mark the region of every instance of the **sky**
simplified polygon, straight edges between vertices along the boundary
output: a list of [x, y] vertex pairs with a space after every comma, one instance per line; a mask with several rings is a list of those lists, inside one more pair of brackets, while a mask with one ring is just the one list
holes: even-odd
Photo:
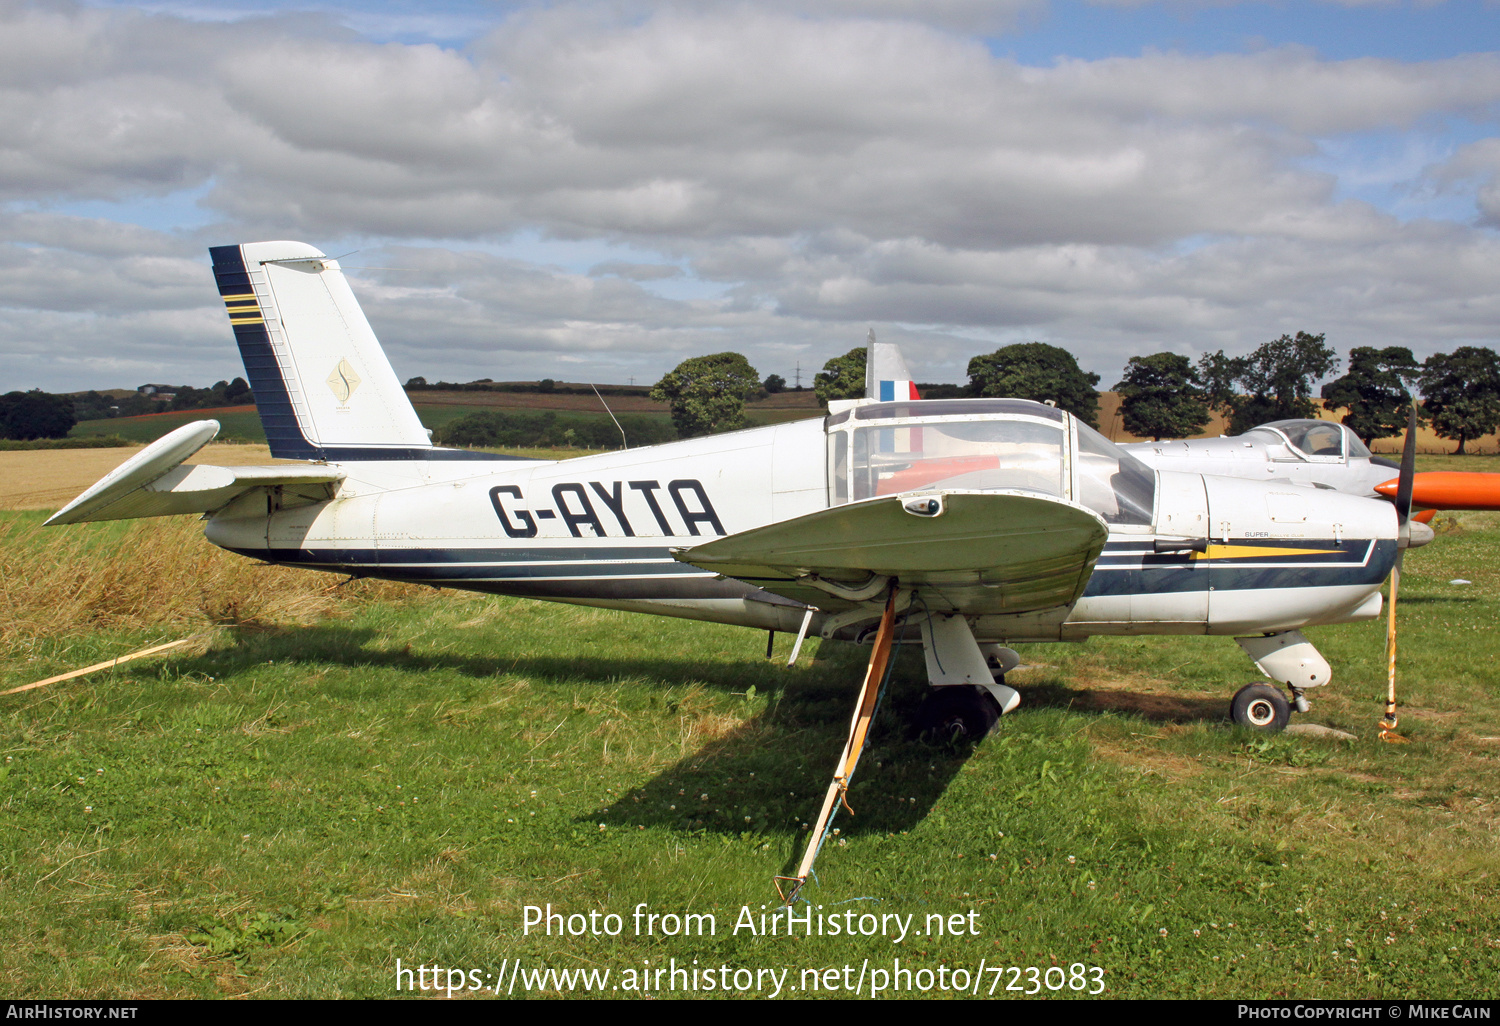
[[803, 380], [867, 336], [900, 343], [918, 380], [963, 382], [969, 358], [1018, 341], [1066, 347], [1109, 388], [1136, 354], [1242, 354], [1285, 333], [1323, 333], [1334, 348], [1408, 346], [1419, 359], [1463, 345], [1500, 346], [1500, 7], [1494, 0], [687, 0], [515, 3], [463, 0], [0, 3], [0, 389], [84, 390], [157, 382], [205, 385], [243, 373], [208, 265], [208, 246], [271, 239], [303, 240], [340, 259], [400, 378], [652, 382], [688, 356], [738, 350], [762, 373]]

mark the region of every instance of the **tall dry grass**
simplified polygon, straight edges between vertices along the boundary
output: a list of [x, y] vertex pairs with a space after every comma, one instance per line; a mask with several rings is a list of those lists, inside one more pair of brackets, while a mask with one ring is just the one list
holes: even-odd
[[417, 586], [366, 580], [350, 582], [331, 574], [266, 565], [219, 550], [204, 539], [200, 522], [187, 518], [162, 518], [130, 524], [43, 528], [37, 520], [20, 518], [0, 523], [0, 645], [12, 647], [33, 641], [106, 629], [181, 629], [222, 624], [284, 624], [313, 622], [354, 604], [376, 600], [409, 599], [434, 593]]

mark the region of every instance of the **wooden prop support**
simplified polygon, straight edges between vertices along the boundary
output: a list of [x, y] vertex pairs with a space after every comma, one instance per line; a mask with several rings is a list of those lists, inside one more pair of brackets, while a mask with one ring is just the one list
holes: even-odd
[[1394, 500], [1399, 524], [1397, 553], [1390, 576], [1390, 600], [1387, 637], [1388, 685], [1384, 716], [1379, 725], [1379, 737], [1386, 742], [1405, 743], [1407, 739], [1396, 733], [1397, 724], [1395, 689], [1397, 641], [1397, 602], [1403, 558], [1410, 539], [1410, 524], [1413, 486], [1415, 474], [1415, 440], [1417, 423], [1415, 400], [1411, 399], [1408, 425]]
[[845, 795], [856, 766], [866, 743], [876, 704], [889, 660], [894, 633], [897, 592], [894, 583], [889, 589], [886, 603], [851, 723], [850, 732], [824, 800], [820, 814], [809, 837], [808, 846], [794, 877], [775, 877], [776, 886], [784, 904], [790, 906], [796, 899], [811, 872], [820, 849], [830, 820], [838, 804], [842, 803], [848, 809]]
[[0, 692], [0, 694], [12, 694], [38, 688], [98, 671], [111, 668], [136, 659], [142, 658], [179, 647], [204, 635], [200, 634], [189, 637], [125, 655], [80, 669]]
[[1395, 689], [1397, 644], [1396, 611], [1400, 577], [1400, 557], [1393, 567], [1390, 582], [1390, 597], [1387, 638], [1388, 676], [1388, 688], [1384, 714], [1379, 724], [1379, 737], [1385, 741], [1395, 743], [1404, 743], [1409, 740], [1395, 732], [1398, 724]]

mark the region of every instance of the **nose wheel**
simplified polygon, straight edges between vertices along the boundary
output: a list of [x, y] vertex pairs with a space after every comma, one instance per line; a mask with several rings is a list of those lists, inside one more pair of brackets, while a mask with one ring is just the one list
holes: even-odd
[[1263, 683], [1254, 683], [1241, 688], [1234, 696], [1231, 703], [1231, 719], [1237, 725], [1264, 732], [1273, 733], [1283, 731], [1289, 723], [1291, 707], [1289, 702], [1279, 689]]

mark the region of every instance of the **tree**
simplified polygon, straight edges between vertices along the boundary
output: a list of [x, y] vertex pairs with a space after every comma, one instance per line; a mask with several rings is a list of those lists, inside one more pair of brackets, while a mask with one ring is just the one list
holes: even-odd
[[1313, 382], [1336, 368], [1336, 352], [1327, 345], [1323, 334], [1313, 335], [1299, 330], [1295, 337], [1286, 335], [1260, 346], [1247, 357], [1229, 358], [1221, 351], [1203, 356], [1199, 362], [1199, 376], [1204, 383], [1210, 405], [1228, 416], [1230, 434], [1240, 434], [1259, 424], [1275, 420], [1313, 418], [1318, 411], [1311, 398]]
[[1378, 350], [1372, 347], [1356, 347], [1350, 350], [1348, 373], [1322, 387], [1321, 394], [1327, 408], [1342, 408], [1349, 411], [1341, 420], [1368, 445], [1375, 439], [1402, 435], [1407, 428], [1411, 399], [1409, 388], [1420, 376], [1420, 368], [1409, 348], [1389, 347]]
[[1091, 426], [1097, 427], [1097, 411], [1099, 374], [1082, 372], [1073, 356], [1064, 349], [1038, 342], [1030, 342], [1001, 347], [993, 354], [971, 358], [967, 371], [970, 378], [969, 393], [977, 397], [1006, 397], [1055, 402], [1058, 407], [1074, 414]]
[[1455, 454], [1464, 454], [1466, 441], [1494, 432], [1500, 424], [1500, 358], [1491, 348], [1459, 347], [1452, 354], [1435, 354], [1425, 361], [1419, 380], [1424, 399], [1420, 407], [1430, 417], [1437, 435], [1459, 442]]
[[831, 400], [859, 399], [865, 397], [867, 349], [863, 345], [851, 350], [842, 356], [833, 358], [826, 362], [822, 371], [815, 375], [814, 391], [820, 405], [826, 408]]
[[[236, 376], [228, 385], [223, 394], [225, 401], [232, 403], [247, 403], [253, 401], [253, 392], [244, 378]], [[413, 379], [425, 385], [425, 379]]]
[[1180, 355], [1165, 352], [1143, 357], [1132, 357], [1129, 361], [1124, 379], [1114, 387], [1122, 397], [1121, 411], [1125, 428], [1132, 434], [1159, 440], [1165, 437], [1180, 438], [1195, 434], [1209, 422], [1210, 415], [1198, 377], [1188, 359]]
[[73, 399], [68, 396], [45, 393], [37, 388], [27, 392], [13, 391], [0, 397], [0, 437], [21, 440], [66, 437], [76, 422]]
[[770, 374], [764, 381], [762, 387], [767, 394], [774, 394], [782, 392], [786, 390], [786, 383], [783, 376], [776, 374]]
[[743, 408], [745, 401], [760, 388], [760, 377], [742, 354], [727, 352], [685, 360], [660, 380], [650, 393], [652, 400], [670, 403], [672, 418], [680, 436], [687, 438], [745, 427]]

